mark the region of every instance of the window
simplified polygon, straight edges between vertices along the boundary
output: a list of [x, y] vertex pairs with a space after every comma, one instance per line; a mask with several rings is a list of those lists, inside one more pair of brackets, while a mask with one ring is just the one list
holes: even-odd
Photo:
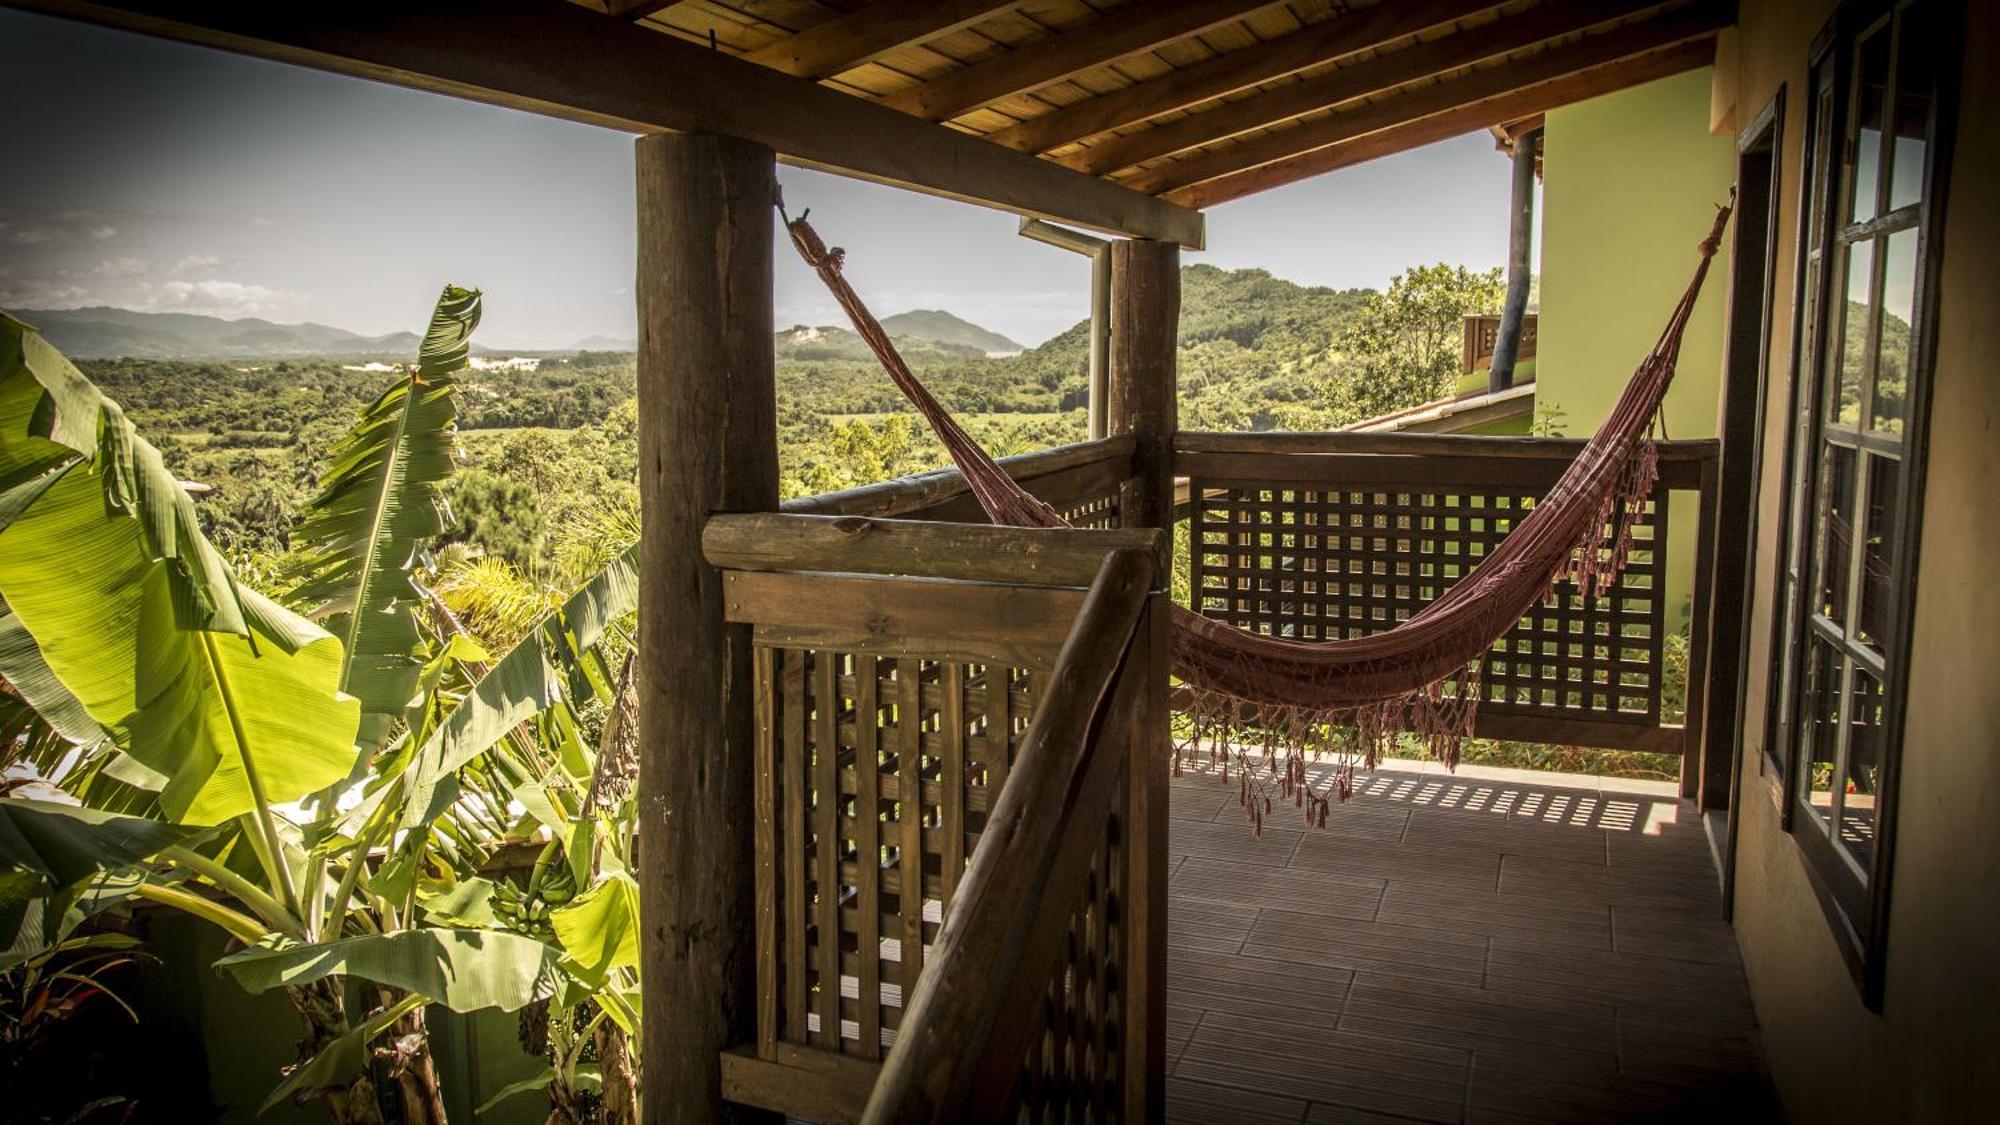
[[1870, 1003], [1879, 996], [1880, 949], [1887, 903], [1887, 881], [1921, 481], [1922, 420], [1928, 391], [1930, 299], [1943, 168], [1937, 149], [1942, 93], [1940, 61], [1956, 54], [1956, 42], [1938, 33], [1939, 0], [1845, 5], [1817, 44], [1809, 83], [1794, 402], [1777, 674], [1771, 746], [1784, 769], [1786, 820]]

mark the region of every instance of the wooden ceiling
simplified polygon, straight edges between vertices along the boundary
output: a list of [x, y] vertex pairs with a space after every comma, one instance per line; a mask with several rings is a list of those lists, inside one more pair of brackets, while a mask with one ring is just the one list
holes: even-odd
[[1716, 32], [1735, 19], [1730, 0], [1265, 0], [679, 0], [578, 0], [606, 14], [874, 103], [1187, 207], [1206, 207], [1420, 145], [1534, 116], [1548, 109], [1709, 64]]

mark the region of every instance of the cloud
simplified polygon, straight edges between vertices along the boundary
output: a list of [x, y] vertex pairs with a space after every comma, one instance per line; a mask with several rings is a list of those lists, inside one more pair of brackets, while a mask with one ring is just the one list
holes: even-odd
[[43, 226], [22, 227], [0, 220], [0, 242], [24, 245], [37, 245], [52, 242], [62, 237], [64, 232], [55, 228]]
[[149, 263], [142, 259], [130, 256], [120, 256], [101, 261], [89, 271], [95, 276], [116, 279], [140, 277], [150, 272]]
[[202, 313], [227, 317], [256, 315], [290, 307], [303, 299], [303, 295], [270, 288], [262, 285], [217, 279], [197, 281], [169, 281], [153, 289], [152, 309]]
[[200, 276], [211, 273], [221, 265], [221, 258], [215, 255], [197, 254], [183, 257], [172, 266], [172, 273]]
[[88, 229], [87, 233], [91, 239], [98, 241], [104, 241], [116, 236], [118, 232], [115, 228], [108, 225], [99, 225]]

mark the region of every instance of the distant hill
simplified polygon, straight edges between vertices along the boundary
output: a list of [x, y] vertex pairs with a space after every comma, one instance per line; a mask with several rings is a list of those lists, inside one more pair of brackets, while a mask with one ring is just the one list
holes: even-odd
[[1002, 335], [967, 321], [946, 311], [919, 309], [893, 315], [882, 319], [883, 328], [893, 337], [908, 337], [940, 344], [961, 346], [986, 355], [1006, 355], [1025, 351], [1024, 346]]
[[[782, 360], [817, 362], [845, 360], [873, 361], [873, 353], [859, 335], [848, 329], [838, 327], [797, 325], [775, 333], [774, 341], [777, 357]], [[975, 346], [933, 340], [920, 335], [898, 333], [891, 329], [891, 335], [905, 359], [912, 363], [946, 360], [985, 359], [988, 352]], [[966, 326], [977, 331], [985, 331], [971, 325]]]
[[401, 332], [371, 337], [315, 323], [281, 324], [256, 318], [230, 320], [193, 314], [140, 312], [106, 306], [65, 310], [17, 310], [14, 315], [41, 330], [48, 341], [69, 356], [88, 358], [126, 357], [160, 359], [407, 355], [416, 351], [421, 339], [413, 333]]

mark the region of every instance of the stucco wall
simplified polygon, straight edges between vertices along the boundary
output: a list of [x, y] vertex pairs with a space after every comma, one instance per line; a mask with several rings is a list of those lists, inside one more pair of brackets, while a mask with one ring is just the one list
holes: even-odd
[[[1556, 431], [1586, 437], [1604, 420], [1637, 363], [1651, 348], [1695, 267], [1695, 249], [1734, 178], [1734, 144], [1709, 134], [1711, 71], [1705, 68], [1552, 111], [1546, 116], [1536, 410], [1560, 410]], [[1717, 431], [1724, 309], [1722, 279], [1728, 276], [1727, 251], [1719, 256], [1688, 328], [1681, 359], [1663, 411], [1667, 433], [1676, 438], [1713, 437]], [[1692, 581], [1695, 503], [1682, 493], [1670, 508], [1670, 538], [1678, 544], [1667, 571], [1668, 626], [1683, 628]]]
[[1791, 1118], [1802, 1123], [1989, 1120], [2000, 1102], [2000, 819], [2000, 693], [2000, 524], [1984, 513], [2000, 474], [2000, 382], [1993, 369], [2000, 352], [2000, 236], [2000, 85], [1991, 51], [2000, 40], [2000, 5], [1969, 3], [1963, 41], [1981, 55], [1966, 62], [1946, 221], [1937, 354], [1893, 882], [1884, 1002], [1879, 1016], [1865, 1008], [1811, 888], [1795, 843], [1779, 829], [1777, 798], [1761, 764], [1771, 675], [1771, 617], [1775, 597], [1784, 424], [1788, 398], [1807, 46], [1834, 5], [1744, 3], [1740, 15], [1736, 120], [1745, 123], [1787, 84], [1771, 390], [1767, 403], [1741, 805], [1735, 922], [1773, 1073]]

